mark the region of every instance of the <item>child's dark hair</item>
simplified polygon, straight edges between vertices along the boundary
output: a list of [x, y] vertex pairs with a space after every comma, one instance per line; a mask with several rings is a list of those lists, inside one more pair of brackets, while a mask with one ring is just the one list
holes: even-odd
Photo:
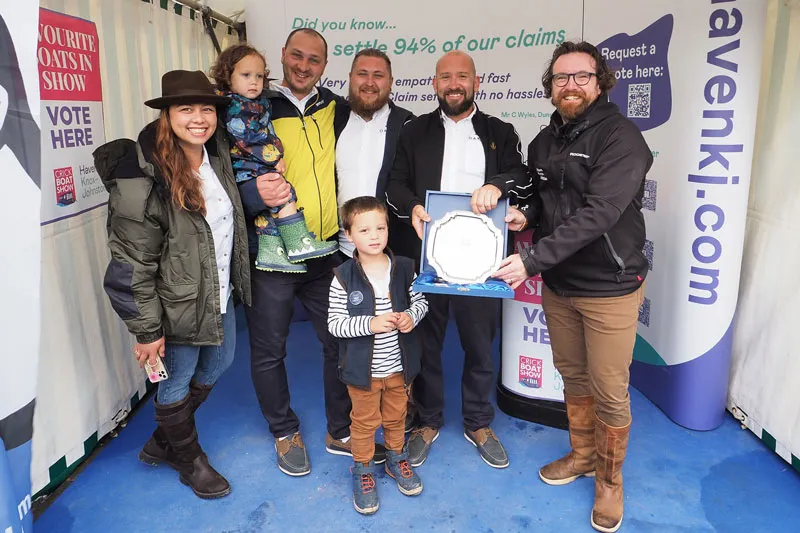
[[231, 91], [231, 78], [235, 65], [244, 58], [251, 55], [256, 55], [264, 62], [265, 68], [265, 78], [269, 73], [266, 61], [265, 56], [254, 47], [247, 43], [238, 43], [230, 46], [221, 52], [212, 66], [209, 73], [211, 78], [215, 80], [218, 90]]
[[388, 213], [385, 205], [374, 196], [362, 196], [351, 199], [344, 203], [340, 209], [343, 227], [346, 231], [350, 231], [355, 216], [370, 211], [379, 211], [386, 217], [388, 223]]

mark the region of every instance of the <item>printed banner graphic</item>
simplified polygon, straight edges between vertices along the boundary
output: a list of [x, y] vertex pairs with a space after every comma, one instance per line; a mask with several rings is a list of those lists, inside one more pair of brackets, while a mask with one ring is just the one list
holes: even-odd
[[600, 51], [617, 69], [618, 82], [610, 97], [643, 132], [655, 158], [645, 186], [644, 210], [648, 236], [644, 251], [650, 266], [631, 376], [631, 382], [680, 424], [693, 429], [711, 429], [720, 424], [724, 415], [731, 355], [733, 316], [736, 308], [757, 109], [766, 3], [755, 0], [650, 1], [615, 0], [613, 12], [626, 13], [626, 17], [609, 17], [608, 1], [587, 0], [585, 6], [585, 38], [599, 44]]
[[104, 143], [103, 108], [98, 40], [96, 28], [93, 22], [41, 9], [38, 56], [43, 117], [42, 140], [42, 224], [47, 224], [107, 204], [108, 195], [93, 165], [92, 151]]
[[[546, 319], [542, 305], [542, 294], [543, 282], [540, 275], [528, 279], [516, 289], [514, 299], [503, 300], [501, 382], [505, 388], [525, 398], [563, 401], [563, 380], [554, 365]], [[519, 251], [531, 247], [532, 230], [529, 230], [515, 235], [514, 250]]]

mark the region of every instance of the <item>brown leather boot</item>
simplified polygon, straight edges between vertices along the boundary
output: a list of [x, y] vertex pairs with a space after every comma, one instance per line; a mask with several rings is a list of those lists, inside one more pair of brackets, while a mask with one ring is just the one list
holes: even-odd
[[626, 453], [629, 439], [630, 423], [623, 427], [612, 427], [597, 419], [595, 428], [597, 455], [595, 489], [595, 501], [591, 518], [591, 524], [594, 529], [606, 533], [612, 533], [617, 531], [621, 525], [623, 517], [623, 487], [622, 468]]
[[192, 381], [190, 384], [190, 393], [193, 409], [196, 411], [199, 406], [207, 399], [214, 385], [201, 385], [196, 383]]
[[170, 454], [174, 457], [175, 467], [179, 473], [181, 482], [191, 487], [196, 495], [205, 499], [219, 498], [230, 493], [230, 486], [227, 480], [210, 465], [207, 457], [200, 446], [196, 429], [194, 417], [194, 409], [190, 394], [183, 399], [173, 404], [164, 405], [156, 404], [156, 420], [166, 436], [169, 443]]
[[571, 451], [565, 456], [550, 463], [539, 470], [540, 479], [549, 485], [562, 485], [567, 484], [582, 476], [590, 477], [595, 475], [596, 452], [595, 447], [595, 421], [594, 398], [590, 396], [565, 396], [569, 426], [569, 432]]
[[[165, 463], [174, 468], [177, 468], [174, 455], [170, 450], [168, 441], [161, 427], [158, 426], [139, 454], [139, 460], [144, 463], [155, 466], [161, 463]], [[201, 385], [191, 382], [190, 385], [190, 399], [193, 411], [196, 411], [199, 406], [206, 400], [214, 385]]]

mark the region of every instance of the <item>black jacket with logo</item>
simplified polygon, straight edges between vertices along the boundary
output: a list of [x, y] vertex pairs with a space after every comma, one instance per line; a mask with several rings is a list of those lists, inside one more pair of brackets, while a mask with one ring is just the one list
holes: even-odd
[[[406, 124], [401, 131], [386, 194], [390, 211], [407, 223], [401, 243], [399, 238], [393, 241], [396, 253], [414, 258], [418, 263], [422, 244], [410, 224], [410, 214], [416, 205], [424, 205], [427, 190], [440, 191], [445, 141], [445, 132], [440, 110], [430, 113], [422, 115]], [[503, 198], [511, 196], [513, 204], [528, 197], [531, 190], [530, 181], [522, 161], [520, 140], [513, 125], [477, 110], [472, 119], [473, 127], [483, 146], [485, 157], [485, 183], [495, 185], [501, 190]]]
[[648, 271], [648, 263], [643, 253], [645, 241], [645, 222], [641, 211], [645, 177], [653, 162], [651, 151], [638, 128], [620, 113], [616, 105], [603, 95], [578, 118], [565, 124], [557, 112], [553, 114], [550, 125], [536, 136], [528, 147], [528, 162], [535, 193], [524, 209], [530, 225], [535, 228], [533, 250], [521, 254], [529, 276], [541, 272], [545, 284], [556, 293], [566, 296], [618, 296], [633, 292], [641, 285]]

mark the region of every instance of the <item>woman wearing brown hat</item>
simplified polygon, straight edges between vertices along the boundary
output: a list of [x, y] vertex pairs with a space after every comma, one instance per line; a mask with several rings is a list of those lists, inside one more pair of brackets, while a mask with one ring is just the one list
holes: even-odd
[[136, 338], [134, 354], [141, 367], [147, 360], [152, 367], [160, 357], [170, 377], [159, 383], [155, 407], [157, 428], [138, 458], [148, 464], [166, 463], [179, 472], [181, 481], [202, 498], [218, 498], [230, 493], [230, 483], [210, 465], [198, 441], [194, 412], [206, 398], [217, 379], [233, 360], [236, 330], [233, 298], [250, 303], [249, 264], [245, 220], [230, 161], [229, 147], [223, 130], [217, 131], [217, 105], [228, 105], [229, 99], [216, 94], [204, 73], [176, 70], [162, 76], [162, 96], [144, 103], [160, 111], [159, 117], [141, 131], [136, 142], [124, 138], [103, 145], [94, 152], [96, 168], [110, 194], [108, 227], [111, 258], [103, 284], [113, 307]]

